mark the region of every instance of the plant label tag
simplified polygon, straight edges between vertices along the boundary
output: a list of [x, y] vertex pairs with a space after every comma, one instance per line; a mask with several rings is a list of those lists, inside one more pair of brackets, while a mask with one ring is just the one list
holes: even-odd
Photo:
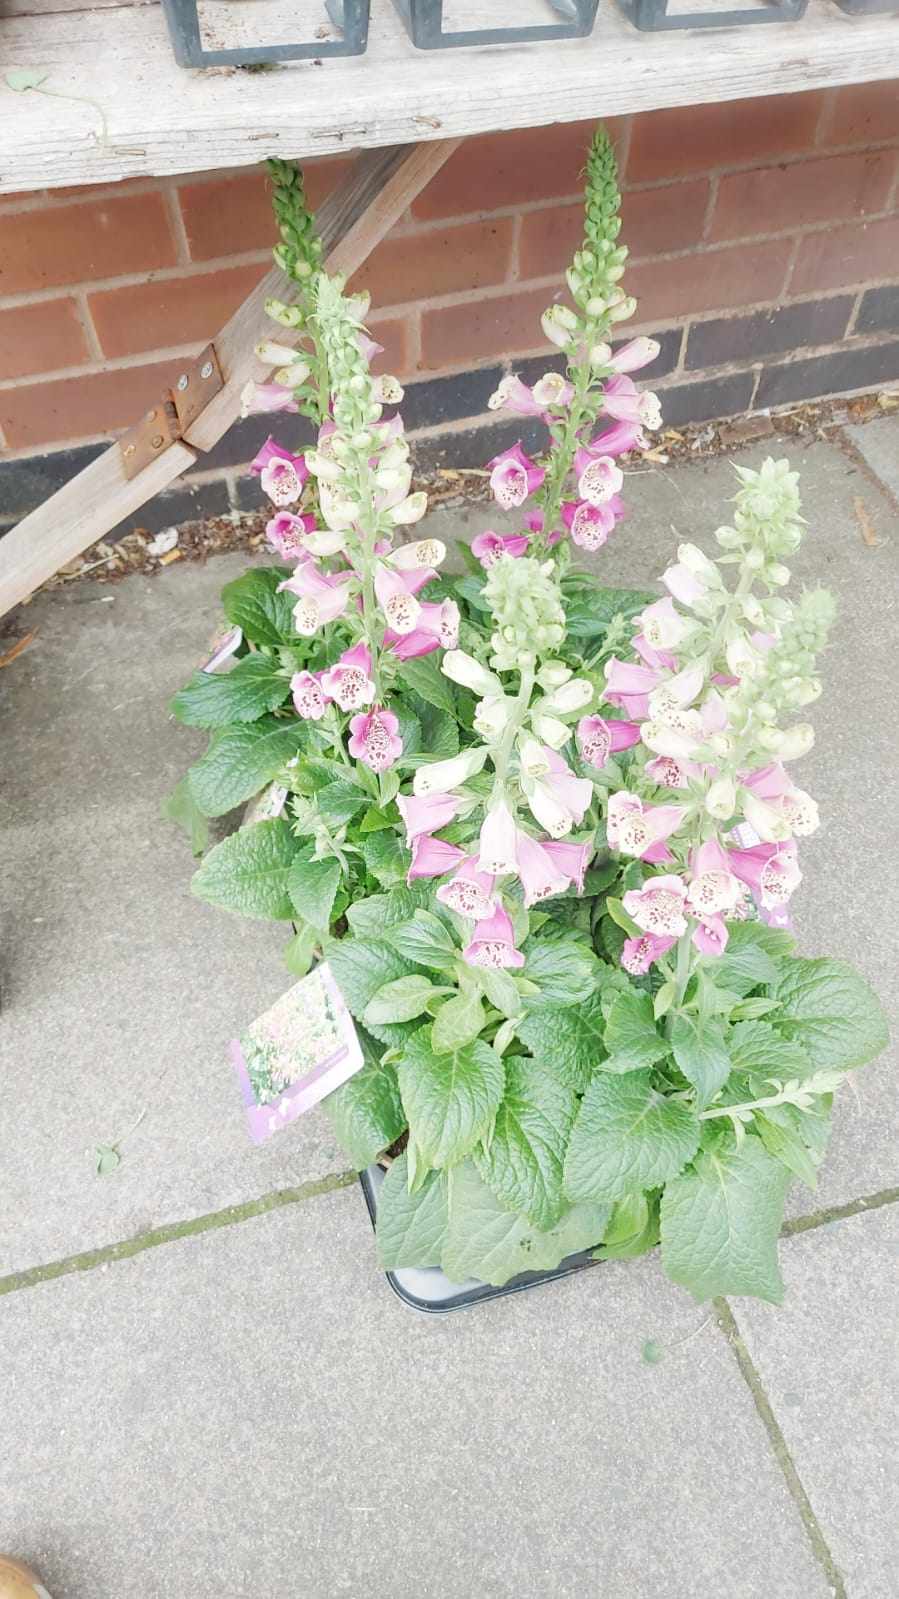
[[229, 1054], [238, 1076], [251, 1140], [261, 1143], [305, 1113], [354, 1075], [364, 1064], [362, 1049], [351, 1017], [327, 963], [322, 963], [296, 984], [229, 1046]]
[[215, 637], [212, 642], [212, 653], [197, 669], [206, 673], [214, 672], [227, 661], [232, 658], [243, 642], [243, 632], [238, 626], [229, 631], [226, 635]]
[[289, 791], [284, 787], [272, 782], [247, 804], [241, 824], [242, 829], [263, 821], [277, 819], [283, 813]]

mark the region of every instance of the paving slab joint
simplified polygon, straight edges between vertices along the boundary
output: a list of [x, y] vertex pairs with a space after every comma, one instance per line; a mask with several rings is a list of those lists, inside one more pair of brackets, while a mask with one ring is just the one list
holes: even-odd
[[825, 1575], [835, 1599], [847, 1599], [847, 1591], [844, 1579], [835, 1561], [792, 1457], [767, 1393], [728, 1303], [723, 1299], [715, 1299], [714, 1304], [718, 1323], [735, 1357], [738, 1368], [751, 1393], [757, 1411], [767, 1434], [772, 1451], [780, 1467], [817, 1561]]
[[788, 1221], [784, 1225], [781, 1232], [781, 1238], [788, 1238], [819, 1227], [882, 1208], [899, 1202], [899, 1186], [882, 1190], [874, 1195], [864, 1196], [837, 1206], [828, 1207]]
[[[835, 444], [848, 459], [857, 467], [872, 486], [877, 488], [895, 511], [899, 511], [899, 500], [893, 487], [882, 478], [879, 473], [847, 430], [851, 424], [845, 421], [830, 434], [829, 441]], [[896, 426], [899, 428], [899, 418]]]

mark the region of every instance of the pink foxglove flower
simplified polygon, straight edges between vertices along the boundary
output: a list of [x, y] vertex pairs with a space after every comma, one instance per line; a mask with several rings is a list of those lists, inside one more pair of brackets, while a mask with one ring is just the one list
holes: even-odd
[[658, 875], [647, 880], [641, 889], [627, 891], [623, 897], [624, 909], [642, 931], [674, 940], [686, 932], [688, 924], [685, 913], [686, 887], [682, 880], [676, 875]]
[[542, 746], [542, 753], [549, 770], [543, 775], [532, 778], [527, 784], [526, 798], [529, 807], [536, 820], [555, 839], [563, 838], [576, 826], [580, 825], [593, 796], [593, 789], [590, 780], [576, 777], [571, 771], [564, 759], [548, 746]]
[[702, 766], [683, 758], [677, 759], [671, 756], [657, 756], [645, 764], [645, 772], [658, 786], [673, 789], [687, 788], [691, 780], [699, 779], [702, 775]]
[[524, 892], [524, 905], [529, 907], [545, 899], [566, 892], [570, 879], [549, 856], [542, 844], [523, 832], [519, 832], [517, 843], [517, 868]]
[[289, 560], [301, 558], [306, 552], [302, 541], [305, 534], [315, 531], [315, 518], [312, 514], [296, 515], [280, 510], [266, 525], [266, 536], [270, 545], [284, 558]]
[[541, 843], [541, 848], [553, 863], [570, 881], [576, 888], [579, 893], [583, 892], [586, 871], [594, 852], [594, 845], [590, 843], [580, 843], [569, 840], [548, 840]]
[[623, 710], [630, 719], [639, 720], [647, 717], [649, 694], [661, 681], [661, 673], [653, 668], [629, 663], [624, 663], [613, 657], [606, 663], [604, 668], [606, 684], [603, 696], [609, 703]]
[[526, 553], [529, 542], [529, 537], [524, 535], [512, 536], [503, 536], [491, 530], [486, 530], [471, 541], [471, 551], [485, 568], [489, 568], [504, 555], [514, 558], [518, 558]]
[[524, 452], [519, 443], [487, 462], [491, 469], [490, 482], [491, 489], [498, 504], [505, 509], [514, 509], [524, 504], [527, 498], [541, 486], [545, 477], [545, 471], [537, 466]]
[[803, 877], [796, 858], [798, 852], [795, 843], [791, 840], [780, 844], [764, 843], [745, 849], [732, 849], [727, 851], [730, 869], [751, 891], [759, 907], [765, 910], [773, 910], [786, 904]]
[[713, 956], [720, 956], [723, 952], [729, 937], [728, 929], [721, 915], [712, 915], [699, 921], [692, 935], [691, 943], [703, 954]]
[[279, 591], [286, 590], [300, 596], [293, 612], [294, 625], [301, 636], [312, 636], [322, 627], [342, 614], [348, 606], [351, 580], [338, 574], [323, 574], [312, 560], [306, 560], [297, 567], [291, 578], [279, 584]]
[[398, 736], [399, 724], [395, 714], [381, 707], [376, 707], [369, 712], [356, 715], [350, 722], [351, 737], [348, 744], [349, 753], [376, 772], [381, 772], [390, 768], [403, 752], [402, 739]]
[[293, 455], [270, 436], [265, 442], [250, 465], [250, 470], [260, 478], [261, 487], [276, 506], [287, 506], [298, 500], [309, 474], [303, 457]]
[[318, 720], [324, 715], [327, 708], [327, 700], [322, 688], [319, 676], [308, 671], [302, 671], [291, 678], [290, 686], [295, 708], [300, 717], [311, 720]]
[[639, 336], [632, 339], [611, 354], [608, 364], [618, 373], [627, 373], [638, 370], [651, 363], [658, 357], [661, 347], [657, 340], [644, 336]]
[[493, 410], [505, 409], [522, 416], [542, 414], [543, 407], [536, 399], [531, 389], [516, 374], [509, 374], [501, 380], [496, 390], [487, 401], [488, 409]]
[[646, 607], [636, 621], [647, 643], [656, 650], [669, 650], [677, 648], [691, 629], [691, 624], [682, 617], [675, 607], [671, 596], [666, 597]]
[[662, 580], [675, 600], [688, 607], [692, 606], [696, 600], [703, 598], [707, 592], [707, 586], [699, 576], [682, 563], [675, 563], [662, 574]]
[[469, 965], [505, 969], [521, 968], [525, 963], [525, 955], [516, 949], [511, 921], [505, 910], [499, 905], [490, 917], [478, 922], [472, 941], [463, 949], [463, 958]]
[[703, 922], [714, 922], [716, 918], [730, 915], [742, 899], [742, 885], [731, 869], [728, 853], [717, 840], [708, 840], [693, 851], [690, 858], [691, 878], [687, 892], [687, 900], [691, 913]]
[[623, 945], [621, 956], [621, 965], [633, 975], [643, 975], [649, 970], [650, 966], [668, 952], [678, 942], [674, 936], [660, 936], [650, 933], [645, 933], [641, 936], [628, 938]]
[[542, 410], [550, 406], [563, 407], [569, 406], [574, 395], [574, 386], [557, 371], [547, 371], [533, 386], [533, 398]]
[[656, 755], [672, 757], [676, 760], [691, 759], [701, 745], [703, 735], [698, 713], [683, 711], [677, 719], [679, 726], [673, 726], [674, 717], [669, 717], [666, 722], [645, 721], [642, 725], [641, 736], [643, 744]]
[[682, 806], [664, 806], [646, 807], [638, 796], [623, 790], [609, 796], [607, 818], [607, 836], [609, 847], [617, 853], [655, 862], [672, 858], [667, 848], [660, 848], [668, 837], [682, 825], [686, 813]]
[[637, 422], [650, 429], [657, 429], [662, 421], [658, 398], [652, 391], [640, 392], [628, 376], [620, 374], [608, 381], [603, 397], [603, 406], [606, 414], [618, 420], [626, 422]]
[[579, 750], [583, 760], [590, 765], [600, 769], [606, 765], [611, 755], [635, 745], [641, 740], [640, 725], [636, 722], [617, 720], [607, 721], [598, 715], [584, 716], [577, 724], [576, 737]]
[[258, 383], [251, 381], [245, 385], [241, 393], [241, 415], [244, 419], [253, 414], [280, 412], [298, 413], [299, 407], [295, 400], [291, 389], [282, 385], [273, 383]]
[[635, 448], [645, 446], [647, 441], [639, 423], [631, 421], [620, 421], [593, 437], [588, 450], [597, 455], [613, 457], [629, 452]]
[[462, 859], [449, 882], [440, 886], [436, 892], [436, 899], [464, 917], [479, 921], [492, 916], [496, 908], [493, 876], [479, 870], [476, 856], [470, 855]]
[[407, 886], [417, 879], [442, 876], [465, 859], [464, 851], [455, 846], [423, 833], [417, 835], [412, 842], [412, 859], [407, 875]]
[[326, 694], [344, 711], [357, 710], [372, 703], [377, 688], [371, 677], [372, 661], [370, 649], [363, 641], [342, 654], [338, 662], [322, 674], [322, 686]]
[[582, 447], [576, 453], [574, 463], [580, 499], [595, 507], [603, 506], [619, 493], [623, 485], [623, 473], [610, 455], [597, 455], [590, 448]]
[[616, 524], [617, 517], [623, 509], [623, 503], [618, 495], [614, 495], [608, 503], [598, 505], [590, 503], [586, 500], [566, 502], [562, 507], [562, 518], [570, 533], [574, 544], [591, 552], [596, 551], [604, 545]]
[[669, 651], [657, 649], [650, 645], [644, 635], [637, 633], [632, 640], [632, 644], [636, 652], [645, 665], [654, 669], [670, 671], [676, 670], [677, 664], [675, 656]]
[[448, 793], [432, 793], [422, 796], [412, 796], [397, 795], [396, 803], [406, 829], [406, 844], [410, 845], [417, 836], [427, 833], [439, 831], [455, 818], [460, 808], [460, 801], [456, 795]]
[[385, 631], [384, 643], [399, 660], [406, 660], [416, 658], [440, 648], [451, 650], [458, 645], [460, 621], [460, 613], [456, 602], [448, 598], [440, 603], [421, 602], [416, 627], [408, 634], [401, 636], [391, 629]]
[[419, 575], [411, 573], [401, 573], [379, 561], [376, 568], [374, 584], [376, 596], [390, 631], [402, 637], [414, 632], [422, 609], [410, 587], [409, 579]]
[[517, 830], [513, 816], [504, 798], [500, 798], [489, 805], [480, 833], [478, 866], [480, 871], [494, 877], [517, 873]]

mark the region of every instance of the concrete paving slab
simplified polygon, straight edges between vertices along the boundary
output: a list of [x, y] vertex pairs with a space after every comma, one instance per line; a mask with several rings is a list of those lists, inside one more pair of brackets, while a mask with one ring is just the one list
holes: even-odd
[[876, 419], [866, 424], [850, 425], [845, 428], [846, 434], [880, 481], [899, 502], [899, 416], [894, 415]]
[[[289, 930], [216, 912], [190, 895], [191, 855], [182, 834], [159, 815], [159, 806], [203, 741], [167, 717], [166, 701], [201, 658], [218, 616], [218, 589], [247, 564], [240, 556], [107, 588], [94, 586], [41, 596], [28, 612], [38, 640], [3, 677], [3, 800], [7, 824], [0, 831], [4, 1086], [0, 1104], [0, 1275], [346, 1168], [322, 1116], [307, 1117], [284, 1138], [256, 1149], [248, 1141], [226, 1043], [290, 985], [281, 957]], [[102, 1179], [95, 1174], [95, 1147], [124, 1135], [143, 1112], [143, 1121], [122, 1146], [122, 1166]]]
[[832, 1555], [845, 1580], [847, 1599], [895, 1599], [899, 1561], [899, 1482], [895, 1468], [896, 1437], [899, 1432], [899, 1398], [896, 1385], [897, 1328], [899, 1324], [899, 1275], [896, 1268], [899, 1239], [899, 1208], [894, 1205], [798, 1235], [781, 1248], [787, 1295], [781, 1309], [741, 1299], [732, 1303], [733, 1311]]
[[403, 1308], [377, 1271], [362, 1197], [355, 1188], [233, 1227], [152, 1250], [128, 1262], [9, 1295], [0, 1302], [0, 1329], [7, 1377], [0, 1473], [0, 1543], [37, 1562], [55, 1599], [153, 1599], [184, 1592], [201, 1599], [282, 1594], [317, 1599], [375, 1591], [433, 1599], [580, 1599], [594, 1593], [637, 1598], [827, 1599], [830, 1592], [732, 1353], [712, 1321], [686, 1346], [652, 1367], [640, 1357], [644, 1339], [673, 1337], [698, 1326], [704, 1314], [662, 1279], [656, 1262], [599, 1267], [574, 1280], [440, 1319]]

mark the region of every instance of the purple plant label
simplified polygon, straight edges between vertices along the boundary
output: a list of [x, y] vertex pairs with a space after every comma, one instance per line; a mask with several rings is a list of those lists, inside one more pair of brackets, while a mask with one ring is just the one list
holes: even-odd
[[215, 672], [220, 666], [233, 657], [243, 641], [242, 629], [235, 627], [226, 634], [213, 640], [212, 653], [197, 669], [207, 673]]
[[282, 815], [289, 791], [279, 784], [271, 783], [258, 795], [248, 803], [241, 824], [241, 829], [263, 821], [272, 820]]
[[228, 1047], [238, 1077], [251, 1140], [261, 1143], [305, 1113], [359, 1071], [365, 1062], [353, 1021], [327, 963], [323, 963], [291, 988]]

